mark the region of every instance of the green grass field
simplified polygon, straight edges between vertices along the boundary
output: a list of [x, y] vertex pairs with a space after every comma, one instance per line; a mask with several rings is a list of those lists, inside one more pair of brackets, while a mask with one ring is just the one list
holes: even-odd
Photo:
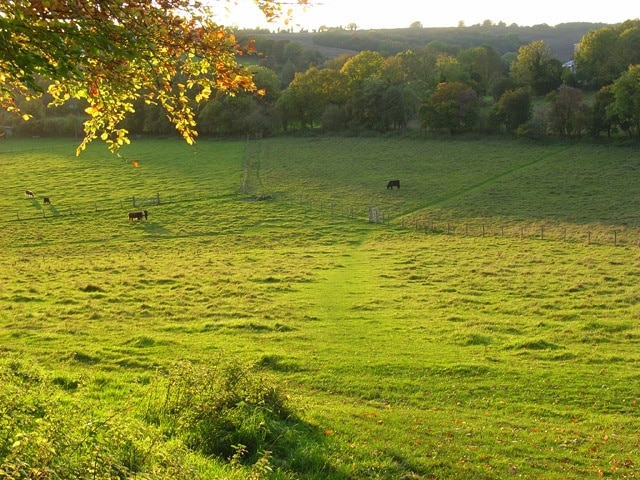
[[[639, 478], [640, 474], [640, 382], [639, 205], [640, 159], [637, 149], [576, 144], [540, 145], [494, 140], [427, 140], [318, 138], [200, 142], [194, 150], [175, 140], [134, 141], [119, 160], [98, 144], [76, 159], [73, 143], [48, 140], [8, 141], [0, 144], [0, 377], [5, 393], [0, 393], [0, 475], [9, 478], [52, 478], [57, 455], [89, 459], [76, 478], [489, 479]], [[196, 368], [238, 362], [281, 391], [294, 414], [270, 444], [273, 455], [238, 463], [203, 454], [178, 435], [180, 420], [169, 429], [153, 407], [175, 384], [196, 396], [188, 385], [168, 381], [174, 371], [197, 384], [206, 376], [183, 369], [186, 362]], [[148, 207], [149, 220], [130, 223], [131, 199], [159, 195], [162, 204]], [[374, 206], [385, 212], [386, 224], [368, 223], [368, 209]], [[387, 180], [401, 179], [401, 190], [386, 190]], [[271, 429], [267, 420], [254, 423], [261, 433]], [[36, 199], [24, 199], [26, 187], [36, 192]], [[52, 198], [52, 206], [41, 205], [43, 195]]]

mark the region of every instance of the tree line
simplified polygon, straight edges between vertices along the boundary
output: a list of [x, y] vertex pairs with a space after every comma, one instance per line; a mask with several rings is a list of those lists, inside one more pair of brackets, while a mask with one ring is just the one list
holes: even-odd
[[[454, 134], [466, 132], [497, 133], [538, 138], [548, 135], [570, 138], [611, 136], [640, 138], [640, 19], [590, 30], [575, 47], [574, 61], [563, 65], [544, 40], [535, 40], [520, 46], [516, 52], [501, 53], [495, 46], [485, 43], [466, 47], [438, 40], [394, 53], [370, 49], [328, 59], [317, 50], [296, 42], [254, 32], [237, 32], [238, 37], [254, 35], [256, 53], [239, 59], [252, 74], [256, 91], [213, 91], [208, 99], [193, 108], [199, 134], [203, 136], [239, 136], [249, 134], [269, 135], [304, 130], [359, 133], [369, 131], [381, 133], [413, 129]], [[32, 116], [31, 122], [19, 123], [5, 113], [0, 118], [4, 125], [12, 125], [16, 135], [77, 135], [85, 114], [85, 105], [74, 99], [50, 109], [45, 108], [51, 99], [44, 95], [38, 102], [24, 102], [20, 109]], [[133, 113], [122, 120], [121, 127], [133, 135], [168, 135], [175, 131], [162, 108], [139, 98], [132, 105]]]

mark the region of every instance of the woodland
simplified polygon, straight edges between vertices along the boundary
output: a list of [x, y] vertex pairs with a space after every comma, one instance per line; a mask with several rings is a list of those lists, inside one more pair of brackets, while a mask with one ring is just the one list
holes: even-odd
[[[443, 132], [448, 134], [475, 133], [485, 135], [503, 134], [536, 139], [549, 137], [630, 139], [640, 136], [636, 83], [640, 61], [640, 20], [630, 20], [618, 25], [579, 23], [525, 27], [487, 21], [480, 25], [425, 29], [419, 26], [390, 30], [363, 30], [327, 27], [315, 32], [298, 31], [238, 30], [230, 34], [241, 45], [250, 45], [234, 58], [255, 82], [255, 90], [232, 92], [205, 88], [206, 98], [191, 87], [191, 117], [184, 122], [197, 125], [197, 136], [219, 138], [241, 138], [247, 135], [269, 136], [294, 133], [361, 135]], [[19, 137], [44, 136], [84, 137], [83, 126], [92, 113], [82, 98], [53, 101], [49, 91], [34, 101], [17, 100], [31, 121], [25, 122], [10, 113], [0, 114], [7, 135]], [[122, 137], [155, 137], [180, 135], [163, 106], [145, 94], [132, 102], [126, 115], [117, 118]], [[168, 83], [180, 84], [180, 73]]]
[[[130, 61], [131, 39], [124, 34], [114, 53], [88, 68], [77, 66], [78, 58], [61, 68], [35, 50], [34, 59], [6, 57], [4, 65], [11, 66], [13, 62], [32, 62], [34, 77], [22, 85], [17, 67], [17, 89], [6, 88], [0, 118], [4, 137], [74, 137], [81, 142], [78, 153], [93, 139], [104, 140], [114, 152], [132, 137], [157, 137], [181, 135], [191, 145], [197, 137], [234, 138], [300, 133], [353, 135], [422, 134], [426, 133], [504, 135], [537, 139], [550, 137], [628, 140], [640, 138], [640, 106], [638, 80], [640, 73], [640, 19], [629, 20], [617, 25], [578, 23], [524, 27], [486, 21], [480, 25], [434, 29], [413, 25], [405, 29], [360, 31], [355, 26], [332, 28], [324, 27], [317, 32], [219, 29], [217, 34], [209, 36], [197, 16], [174, 33], [187, 36], [182, 45], [164, 37], [169, 30], [138, 31], [136, 41], [148, 34], [148, 55], [156, 59], [146, 64], [142, 54]], [[63, 77], [70, 72], [79, 77], [75, 84]], [[42, 22], [50, 22], [49, 11], [45, 7]], [[99, 42], [91, 48], [103, 55]], [[30, 45], [26, 36], [21, 48]]]

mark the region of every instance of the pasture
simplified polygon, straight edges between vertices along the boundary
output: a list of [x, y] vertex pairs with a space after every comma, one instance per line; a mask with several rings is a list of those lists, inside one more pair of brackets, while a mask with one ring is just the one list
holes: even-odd
[[[55, 435], [75, 458], [85, 443], [96, 466], [85, 478], [109, 478], [97, 465], [112, 454], [107, 434], [86, 424], [116, 425], [114, 440], [127, 437], [127, 472], [123, 478], [282, 478], [345, 479], [638, 478], [640, 474], [640, 374], [639, 212], [640, 160], [637, 149], [574, 144], [540, 145], [503, 141], [310, 138], [252, 141], [200, 141], [194, 150], [175, 140], [134, 141], [119, 160], [98, 144], [76, 159], [72, 143], [42, 139], [0, 143], [0, 378], [7, 394], [0, 393], [2, 415], [40, 419], [16, 424], [5, 418], [0, 426], [1, 471], [10, 473], [29, 460], [43, 473], [54, 461], [44, 434]], [[252, 465], [227, 462], [185, 448], [148, 414], [173, 371], [183, 372], [185, 362], [197, 366], [238, 362], [280, 389], [297, 419], [271, 445], [275, 454]], [[161, 203], [146, 207], [149, 219], [130, 222], [131, 198], [160, 195]], [[370, 205], [387, 212], [388, 224], [372, 224], [366, 220]], [[72, 442], [62, 417], [83, 434]], [[391, 179], [400, 179], [402, 188], [386, 189]], [[43, 393], [55, 400], [55, 409], [41, 398]], [[25, 198], [25, 188], [34, 191], [36, 199]]]

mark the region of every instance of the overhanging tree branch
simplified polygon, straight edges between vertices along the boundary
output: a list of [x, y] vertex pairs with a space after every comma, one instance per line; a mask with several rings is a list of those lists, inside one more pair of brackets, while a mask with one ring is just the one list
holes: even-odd
[[[147, 102], [162, 105], [168, 118], [188, 143], [193, 143], [197, 135], [193, 102], [207, 101], [213, 91], [219, 90], [233, 95], [239, 91], [257, 92], [251, 73], [237, 63], [235, 58], [253, 47], [241, 47], [231, 32], [224, 27], [213, 22], [210, 8], [195, 0], [131, 0], [124, 2], [109, 0], [0, 0], [0, 82], [0, 107], [28, 118], [19, 108], [15, 98], [22, 96], [32, 100], [44, 92], [40, 78], [50, 83], [47, 91], [52, 97], [51, 105], [61, 105], [71, 99], [86, 100], [89, 118], [84, 124], [85, 137], [77, 150], [78, 155], [93, 139], [100, 138], [115, 152], [128, 141], [128, 132], [117, 125], [132, 111], [134, 102], [142, 98]], [[285, 11], [285, 3], [277, 0], [254, 0], [270, 21], [290, 14]], [[297, 0], [295, 4], [306, 5], [308, 0]]]

